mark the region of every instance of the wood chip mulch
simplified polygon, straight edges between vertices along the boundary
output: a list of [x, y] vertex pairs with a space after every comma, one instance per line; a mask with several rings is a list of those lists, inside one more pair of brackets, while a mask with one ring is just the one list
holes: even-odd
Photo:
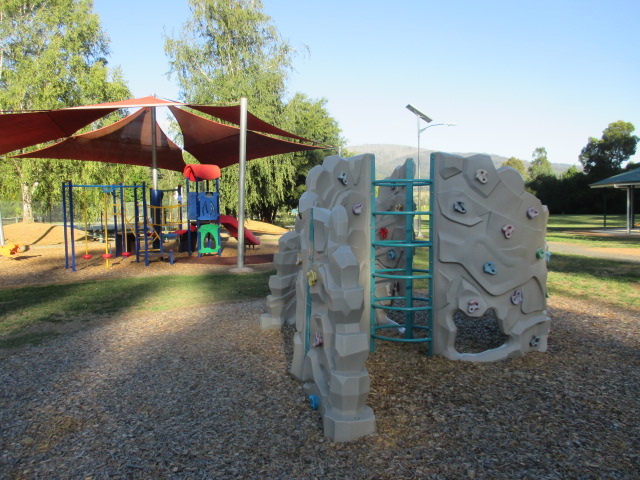
[[324, 439], [319, 414], [309, 408], [300, 385], [288, 375], [291, 330], [260, 332], [258, 318], [265, 309], [265, 300], [226, 303], [166, 312], [127, 313], [35, 346], [25, 347], [0, 360], [0, 479], [401, 479], [637, 479], [640, 468], [640, 314], [636, 311], [621, 311], [605, 304], [593, 305], [551, 297], [550, 314], [553, 319], [549, 351], [489, 364], [471, 364], [424, 356], [419, 346], [380, 342], [367, 364], [372, 384], [368, 403], [376, 413], [377, 433], [350, 443], [336, 444]]

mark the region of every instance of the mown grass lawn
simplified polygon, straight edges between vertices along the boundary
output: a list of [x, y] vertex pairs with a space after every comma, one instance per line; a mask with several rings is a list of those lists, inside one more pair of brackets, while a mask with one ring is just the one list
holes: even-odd
[[272, 272], [241, 275], [226, 274], [165, 276], [122, 278], [71, 284], [36, 286], [0, 290], [0, 348], [19, 345], [23, 343], [34, 342], [51, 335], [51, 331], [33, 334], [22, 334], [28, 327], [44, 322], [56, 323], [74, 321], [84, 321], [112, 316], [130, 310], [161, 311], [172, 309], [181, 309], [186, 313], [195, 306], [223, 301], [256, 298], [269, 295], [268, 280]]
[[[552, 215], [549, 219], [547, 230], [547, 241], [574, 244], [590, 247], [625, 248], [636, 247], [640, 248], [640, 235], [630, 236], [596, 236], [587, 234], [591, 230], [603, 230], [603, 219], [602, 215]], [[626, 228], [626, 215], [613, 215], [607, 217], [607, 229], [619, 229]]]

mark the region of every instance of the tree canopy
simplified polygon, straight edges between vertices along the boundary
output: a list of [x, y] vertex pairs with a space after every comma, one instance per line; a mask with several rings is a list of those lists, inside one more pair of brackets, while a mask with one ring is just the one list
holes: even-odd
[[528, 174], [529, 178], [533, 180], [538, 177], [545, 176], [554, 176], [553, 168], [550, 161], [548, 159], [546, 148], [542, 147], [537, 147], [534, 151], [532, 155], [532, 161], [530, 165], [528, 170]]
[[500, 165], [503, 167], [510, 167], [515, 169], [522, 175], [523, 179], [527, 179], [527, 170], [524, 162], [516, 157], [511, 157]]
[[[119, 69], [110, 69], [107, 64], [108, 40], [100, 25], [99, 18], [92, 10], [92, 0], [7, 0], [0, 3], [0, 109], [7, 111], [57, 108], [124, 99], [131, 95]], [[122, 181], [125, 175], [130, 180], [145, 169], [118, 165], [60, 160], [11, 159], [3, 157], [0, 163], [0, 173], [4, 179], [0, 191], [4, 197], [22, 199], [23, 217], [26, 221], [32, 220], [32, 202], [37, 201], [49, 206], [60, 200], [61, 181], [75, 177], [76, 182], [99, 183]]]
[[589, 175], [593, 182], [612, 176], [622, 171], [622, 164], [635, 154], [637, 145], [639, 138], [633, 134], [635, 128], [632, 123], [623, 121], [617, 121], [609, 124], [604, 131], [601, 139], [590, 137], [587, 144], [582, 150], [579, 158], [585, 172]]
[[[341, 141], [339, 127], [326, 111], [326, 100], [312, 100], [299, 93], [286, 102], [287, 80], [292, 68], [294, 50], [281, 36], [269, 16], [264, 13], [262, 2], [258, 0], [189, 0], [191, 17], [183, 26], [182, 32], [176, 37], [167, 37], [165, 47], [170, 60], [170, 72], [178, 78], [182, 100], [188, 103], [238, 103], [241, 97], [247, 97], [250, 111], [264, 120], [302, 136], [321, 142], [336, 145]], [[319, 161], [317, 152], [283, 155], [248, 162], [246, 178], [246, 207], [249, 213], [267, 221], [272, 221], [278, 209], [294, 201], [295, 193], [300, 182], [300, 173], [307, 171], [310, 165]], [[227, 213], [237, 213], [238, 166], [224, 168], [221, 189], [222, 203]]]

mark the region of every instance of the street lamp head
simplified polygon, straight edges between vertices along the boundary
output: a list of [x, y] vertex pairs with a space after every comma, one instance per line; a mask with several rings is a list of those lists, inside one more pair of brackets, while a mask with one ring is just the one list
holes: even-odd
[[406, 107], [407, 109], [423, 120], [428, 123], [432, 122], [432, 119], [410, 104], [409, 103]]
[[428, 125], [420, 129], [419, 130], [418, 132], [419, 134], [423, 132], [427, 129], [432, 127], [441, 126], [456, 126], [456, 123], [438, 123], [434, 124]]

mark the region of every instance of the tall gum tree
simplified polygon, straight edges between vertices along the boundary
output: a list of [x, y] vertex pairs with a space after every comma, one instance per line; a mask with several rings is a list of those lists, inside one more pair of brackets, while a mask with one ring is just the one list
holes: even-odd
[[[0, 4], [0, 110], [14, 111], [58, 108], [125, 99], [131, 95], [119, 69], [110, 70], [107, 65], [108, 40], [100, 25], [99, 17], [93, 11], [93, 2], [89, 0], [3, 0]], [[60, 197], [60, 182], [71, 177], [96, 180], [121, 177], [125, 170], [123, 166], [97, 163], [51, 160], [12, 159], [7, 156], [0, 160], [0, 172], [4, 180], [0, 192], [3, 196], [20, 197], [23, 205], [23, 220], [33, 221], [32, 205], [35, 200], [51, 205]]]
[[590, 137], [587, 144], [582, 150], [579, 158], [585, 172], [593, 182], [612, 176], [622, 171], [622, 164], [635, 154], [639, 138], [633, 134], [635, 128], [632, 123], [623, 121], [617, 121], [609, 124], [603, 132], [601, 139]]
[[[165, 49], [169, 58], [170, 74], [178, 79], [182, 100], [188, 103], [212, 104], [237, 104], [242, 96], [247, 98], [250, 111], [264, 120], [295, 133], [320, 142], [337, 145], [341, 142], [339, 127], [326, 110], [326, 100], [312, 100], [301, 94], [296, 94], [287, 102], [287, 81], [292, 69], [294, 50], [271, 23], [271, 18], [263, 12], [263, 3], [258, 0], [189, 0], [191, 19], [186, 22], [178, 36], [166, 38]], [[294, 201], [291, 196], [300, 182], [299, 172], [307, 168], [307, 163], [317, 161], [317, 153], [281, 155], [247, 162], [245, 203], [249, 213], [272, 222], [278, 209]], [[237, 213], [238, 183], [238, 166], [224, 168], [221, 189], [221, 201], [227, 213]]]

